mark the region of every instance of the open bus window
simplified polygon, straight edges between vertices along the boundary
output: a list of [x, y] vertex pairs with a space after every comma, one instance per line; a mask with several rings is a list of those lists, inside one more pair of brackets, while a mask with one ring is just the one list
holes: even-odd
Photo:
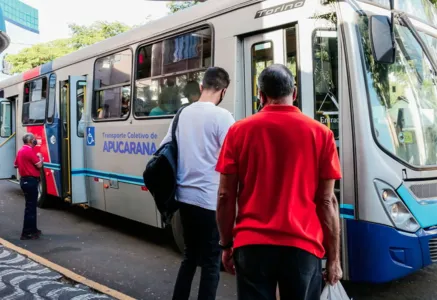
[[126, 119], [129, 117], [130, 109], [130, 99], [131, 97], [130, 84], [132, 69], [132, 54], [131, 50], [127, 50], [117, 53], [98, 59], [95, 64], [94, 76], [95, 80], [94, 87], [94, 94], [92, 114], [94, 120], [119, 119]]
[[134, 112], [136, 117], [170, 116], [175, 114], [180, 107], [185, 104], [195, 102], [200, 98], [200, 83], [202, 80], [205, 69], [211, 66], [212, 62], [212, 55], [211, 28], [206, 28], [201, 30], [171, 38], [154, 44], [141, 47], [138, 51], [137, 56], [137, 67], [135, 88]]
[[47, 86], [47, 77], [43, 77], [32, 81], [25, 84], [24, 91], [23, 104], [22, 121], [23, 125], [43, 124], [45, 120], [46, 112]]

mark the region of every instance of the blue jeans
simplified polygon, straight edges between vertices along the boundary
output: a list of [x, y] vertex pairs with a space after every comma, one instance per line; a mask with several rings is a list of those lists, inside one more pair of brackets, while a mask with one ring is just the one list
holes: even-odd
[[305, 251], [297, 248], [266, 245], [253, 245], [235, 249], [234, 254], [234, 258], [237, 276], [238, 300], [276, 300], [276, 290], [278, 284], [279, 286], [281, 300], [287, 300], [291, 299], [302, 300], [320, 300], [322, 285], [322, 268], [320, 259]]
[[24, 221], [22, 235], [26, 235], [33, 234], [37, 232], [37, 210], [38, 190], [38, 186], [39, 182], [37, 178], [29, 177], [24, 177], [20, 179], [20, 186], [24, 193], [25, 199], [25, 204]]
[[198, 298], [200, 300], [215, 300], [220, 276], [220, 262], [221, 250], [219, 246], [219, 234], [216, 219], [216, 212], [191, 205], [180, 203], [180, 213], [183, 229], [184, 241], [185, 245], [184, 258], [181, 264], [174, 290], [173, 300], [187, 300], [189, 299], [192, 282], [198, 265], [201, 267], [201, 275]]

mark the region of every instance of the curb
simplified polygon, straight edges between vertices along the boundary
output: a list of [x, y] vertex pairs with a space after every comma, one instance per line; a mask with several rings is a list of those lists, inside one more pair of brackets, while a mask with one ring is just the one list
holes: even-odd
[[48, 260], [29, 251], [15, 245], [1, 238], [0, 237], [0, 242], [3, 246], [12, 250], [38, 263], [59, 273], [65, 277], [70, 279], [76, 282], [87, 286], [101, 293], [119, 300], [135, 300], [135, 299], [122, 293], [117, 291], [98, 283], [88, 279], [69, 270]]

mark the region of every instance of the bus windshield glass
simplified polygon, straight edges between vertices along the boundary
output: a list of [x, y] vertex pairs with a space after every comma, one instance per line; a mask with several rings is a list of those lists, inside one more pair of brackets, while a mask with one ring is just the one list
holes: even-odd
[[[388, 65], [375, 62], [372, 55], [371, 44], [368, 32], [368, 17], [362, 16], [359, 25], [365, 59], [366, 77], [370, 100], [371, 118], [375, 137], [380, 146], [398, 158], [407, 163], [419, 167], [432, 166], [437, 165], [437, 78], [430, 61], [412, 31], [399, 20], [395, 24], [396, 59], [394, 64]], [[427, 40], [425, 44], [429, 45], [433, 41]], [[432, 54], [436, 50], [429, 47]]]

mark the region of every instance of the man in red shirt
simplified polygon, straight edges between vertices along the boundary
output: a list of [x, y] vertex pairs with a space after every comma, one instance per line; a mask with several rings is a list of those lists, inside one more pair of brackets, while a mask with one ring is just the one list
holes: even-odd
[[18, 170], [20, 175], [20, 186], [24, 193], [26, 202], [25, 205], [24, 220], [23, 229], [21, 237], [21, 240], [38, 239], [41, 234], [41, 231], [37, 229], [37, 212], [38, 188], [40, 177], [40, 170], [43, 164], [43, 158], [40, 153], [36, 154], [33, 149], [37, 144], [37, 141], [32, 133], [28, 133], [24, 135], [23, 140], [24, 145], [18, 152], [15, 162], [15, 166]]
[[273, 65], [262, 72], [259, 78], [260, 97], [263, 110], [257, 114], [234, 124], [230, 129], [223, 145], [216, 169], [221, 173], [217, 215], [223, 253], [223, 262], [226, 270], [237, 275], [238, 299], [276, 299], [276, 288], [278, 284], [281, 299], [320, 300], [322, 279], [321, 259], [327, 254], [327, 281], [334, 285], [342, 276], [340, 261], [340, 244], [338, 203], [334, 195], [334, 182], [342, 177], [333, 133], [325, 126], [301, 113], [293, 104], [296, 97], [296, 90], [292, 73], [284, 65]]

